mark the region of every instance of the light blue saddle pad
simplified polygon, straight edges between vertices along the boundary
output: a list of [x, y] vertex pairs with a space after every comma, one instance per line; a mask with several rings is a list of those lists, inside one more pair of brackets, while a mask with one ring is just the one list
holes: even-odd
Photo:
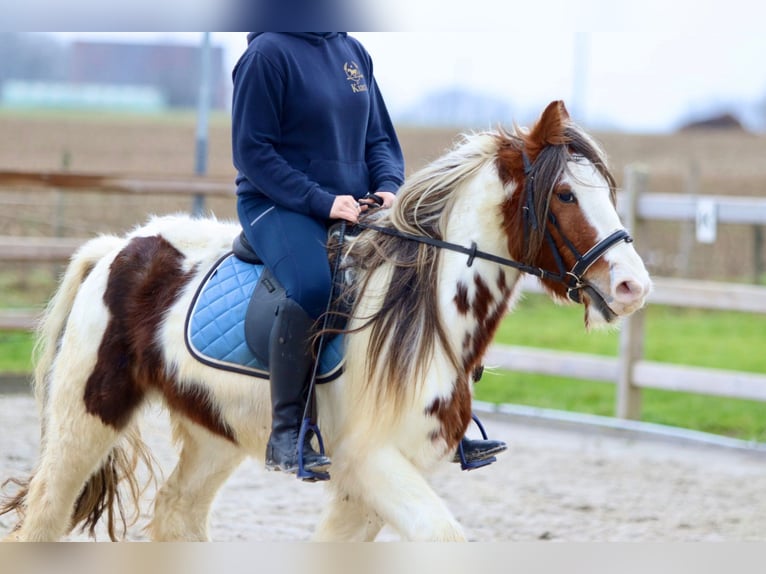
[[[265, 267], [243, 262], [230, 253], [216, 263], [203, 281], [194, 298], [187, 317], [185, 339], [188, 350], [199, 361], [209, 366], [268, 379], [268, 368], [253, 355], [246, 343], [244, 325], [246, 312], [252, 293]], [[319, 363], [318, 383], [330, 382], [342, 373], [343, 353], [343, 335], [336, 335], [326, 341]], [[271, 329], [270, 324], [264, 328]]]

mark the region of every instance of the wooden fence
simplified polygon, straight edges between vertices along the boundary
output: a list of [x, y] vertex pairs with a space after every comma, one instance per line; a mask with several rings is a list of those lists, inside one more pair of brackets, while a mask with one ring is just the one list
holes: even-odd
[[[613, 357], [537, 349], [517, 346], [493, 345], [486, 357], [485, 364], [513, 371], [554, 376], [561, 376], [617, 384], [615, 415], [620, 418], [640, 419], [642, 388], [651, 388], [766, 401], [766, 374], [688, 366], [650, 361], [643, 359], [645, 312], [642, 310], [623, 320], [619, 341], [618, 357]], [[757, 286], [663, 278], [654, 278], [654, 289], [649, 298], [649, 305], [665, 305], [680, 307], [735, 311], [766, 314], [766, 287]], [[530, 291], [539, 291], [537, 284], [526, 280], [523, 288]]]
[[[766, 374], [762, 374], [644, 361], [643, 352], [645, 312], [641, 311], [624, 320], [620, 337], [618, 358], [493, 344], [485, 360], [488, 365], [515, 371], [578, 378], [617, 384], [615, 413], [617, 417], [636, 419], [640, 416], [642, 388], [654, 388], [766, 401]], [[232, 194], [230, 184], [190, 179], [186, 181], [121, 179], [67, 174], [27, 174], [0, 172], [0, 185], [26, 186], [142, 194], [207, 195]], [[766, 314], [766, 287], [656, 277], [648, 303], [675, 306]], [[655, 219], [693, 222], [698, 213], [694, 197], [650, 193], [646, 191], [646, 172], [630, 167], [625, 176], [625, 189], [620, 200], [622, 216], [628, 229], [636, 229], [642, 220]], [[0, 237], [0, 261], [50, 262], [66, 260], [84, 239]], [[766, 225], [766, 199], [723, 196], [704, 196], [707, 201], [715, 201], [718, 222], [760, 225]], [[33, 327], [35, 314], [29, 310], [0, 313], [0, 329], [29, 329]], [[525, 289], [538, 290], [536, 281], [525, 281]]]
[[0, 170], [0, 187], [14, 187], [28, 189], [69, 190], [83, 192], [127, 194], [134, 195], [160, 195], [183, 196], [199, 195], [208, 196], [226, 196], [233, 197], [234, 189], [232, 180], [221, 180], [203, 177], [175, 178], [140, 178], [53, 171], [47, 172], [33, 172]]
[[[617, 358], [494, 345], [487, 357], [487, 363], [510, 370], [615, 383], [617, 387], [615, 413], [618, 418], [640, 419], [642, 388], [652, 388], [766, 401], [766, 374], [686, 366], [643, 360], [645, 310], [623, 320]], [[766, 314], [766, 287], [737, 284], [654, 277], [654, 289], [649, 298], [649, 304]], [[629, 166], [624, 175], [625, 188], [618, 202], [623, 220], [628, 229], [635, 230], [646, 220], [694, 222], [699, 215], [697, 203], [704, 196], [660, 194], [646, 192], [647, 174], [641, 167]], [[704, 200], [715, 205], [717, 223], [766, 225], [766, 199], [705, 195]], [[538, 290], [536, 283], [527, 280], [525, 289]]]

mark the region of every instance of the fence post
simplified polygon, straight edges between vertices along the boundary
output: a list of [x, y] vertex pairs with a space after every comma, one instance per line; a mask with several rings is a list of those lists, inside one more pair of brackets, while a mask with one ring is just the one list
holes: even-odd
[[754, 284], [760, 284], [763, 279], [764, 270], [763, 257], [763, 226], [759, 225], [753, 225], [753, 252], [754, 274]]
[[[680, 224], [679, 252], [677, 270], [677, 275], [681, 277], [689, 277], [692, 267], [691, 260], [695, 245], [695, 240], [696, 226], [694, 220], [689, 220]], [[692, 160], [689, 165], [685, 181], [685, 194], [696, 201], [699, 191], [700, 168], [697, 162]]]
[[636, 362], [642, 358], [643, 354], [645, 311], [641, 310], [623, 320], [619, 341], [618, 376], [616, 394], [616, 417], [623, 419], [640, 419], [641, 409], [641, 389], [633, 385], [633, 371]]
[[[59, 238], [64, 236], [64, 212], [67, 201], [64, 190], [58, 187], [54, 189], [54, 203], [53, 226], [52, 233], [53, 237]], [[69, 149], [65, 148], [62, 152], [61, 157], [61, 172], [68, 172], [71, 166], [72, 155]], [[50, 266], [50, 272], [54, 283], [58, 281], [62, 266], [61, 262], [52, 262]]]
[[[633, 385], [633, 372], [634, 364], [643, 356], [644, 322], [644, 311], [639, 311], [623, 320], [619, 341], [618, 378], [616, 387], [616, 417], [624, 419], [640, 419], [641, 405], [641, 389]], [[626, 204], [621, 211], [624, 225], [635, 237], [638, 233], [638, 227], [637, 208], [640, 195], [646, 191], [648, 176], [646, 169], [642, 166], [636, 165], [628, 165], [624, 173], [624, 184]]]
[[[210, 90], [211, 67], [210, 58], [210, 32], [203, 32], [202, 42], [200, 50], [200, 79], [196, 133], [195, 162], [195, 174], [199, 176], [205, 175], [207, 171], [208, 147], [208, 134], [209, 112], [211, 95]], [[205, 209], [205, 196], [201, 194], [196, 194], [193, 199], [192, 212], [193, 217], [202, 217]]]

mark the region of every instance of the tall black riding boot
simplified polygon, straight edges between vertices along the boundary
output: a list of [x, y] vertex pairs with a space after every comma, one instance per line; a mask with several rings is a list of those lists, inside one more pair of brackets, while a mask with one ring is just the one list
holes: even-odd
[[[289, 299], [285, 299], [279, 306], [271, 333], [269, 357], [271, 399], [272, 403], [272, 429], [266, 451], [266, 469], [294, 473], [298, 471], [298, 439], [305, 407], [309, 375], [312, 365], [310, 339], [313, 320], [300, 305]], [[304, 468], [308, 470], [327, 466], [331, 463], [329, 458], [315, 451], [310, 444], [310, 437], [306, 437], [303, 453]]]

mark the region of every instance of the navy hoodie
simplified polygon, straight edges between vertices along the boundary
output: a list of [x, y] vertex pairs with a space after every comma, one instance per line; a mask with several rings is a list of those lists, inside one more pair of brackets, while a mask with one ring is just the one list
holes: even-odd
[[250, 33], [248, 47], [233, 70], [234, 85], [232, 119], [233, 160], [238, 173], [236, 181], [238, 195], [261, 194], [290, 209], [319, 218], [328, 218], [335, 196], [349, 194], [358, 198], [370, 191], [396, 191], [403, 182], [404, 164], [401, 149], [383, 100], [374, 81], [371, 58], [358, 41], [344, 33], [267, 33]]

